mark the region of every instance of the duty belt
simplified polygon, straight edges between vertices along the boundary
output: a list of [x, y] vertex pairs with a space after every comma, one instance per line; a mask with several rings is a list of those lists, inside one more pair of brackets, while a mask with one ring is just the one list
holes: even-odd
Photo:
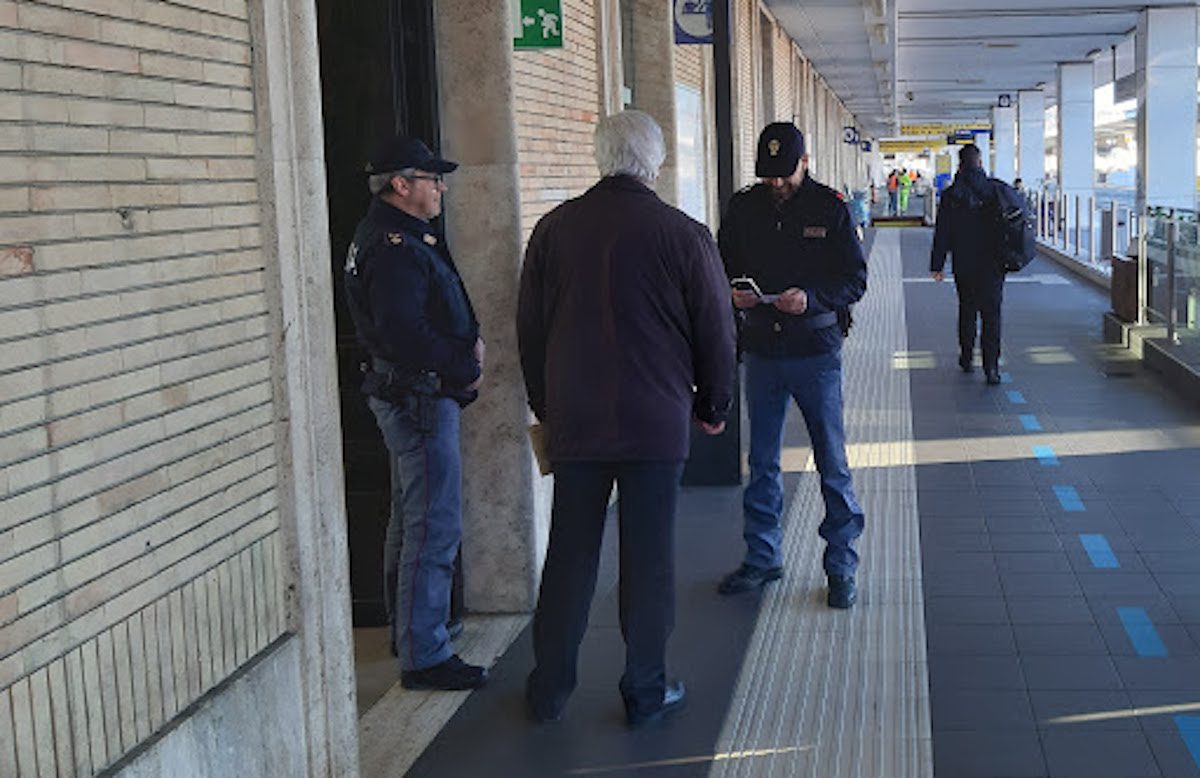
[[431, 394], [440, 391], [441, 387], [440, 376], [433, 370], [419, 371], [414, 371], [398, 364], [372, 355], [370, 364], [372, 371], [387, 377], [389, 385], [400, 385], [421, 393]]
[[836, 312], [828, 311], [805, 317], [800, 317], [795, 320], [799, 325], [810, 330], [817, 330], [836, 325], [838, 321]]

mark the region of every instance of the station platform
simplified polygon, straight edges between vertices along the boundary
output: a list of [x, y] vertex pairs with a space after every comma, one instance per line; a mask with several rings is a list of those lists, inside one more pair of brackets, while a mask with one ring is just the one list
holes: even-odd
[[580, 684], [561, 722], [536, 726], [524, 717], [521, 687], [533, 661], [527, 627], [495, 663], [488, 687], [468, 696], [422, 752], [397, 772], [364, 763], [364, 775], [455, 776], [786, 776], [887, 778], [1200, 777], [1200, 413], [1123, 350], [1102, 342], [1105, 295], [1044, 259], [1011, 277], [1005, 291], [1003, 385], [992, 387], [957, 367], [956, 299], [952, 283], [932, 283], [927, 268], [931, 229], [868, 230], [870, 285], [845, 348], [846, 421], [855, 485], [868, 519], [861, 549], [860, 602], [848, 613], [825, 608], [817, 529], [822, 509], [803, 424], [793, 410], [786, 435], [786, 576], [760, 594], [721, 597], [716, 581], [739, 563], [742, 549], [739, 488], [684, 488], [677, 526], [678, 609], [669, 669], [689, 686], [687, 709], [663, 722], [632, 733], [625, 728], [617, 685], [624, 658], [616, 611], [614, 526], [606, 533], [605, 560], [579, 667]]

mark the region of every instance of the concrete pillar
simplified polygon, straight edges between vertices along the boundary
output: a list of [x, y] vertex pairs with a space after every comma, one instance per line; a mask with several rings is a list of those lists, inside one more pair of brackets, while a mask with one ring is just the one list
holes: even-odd
[[1045, 171], [1045, 107], [1044, 94], [1040, 89], [1019, 91], [1017, 109], [1019, 154], [1018, 159], [1017, 175], [1023, 179], [1024, 186], [1031, 190], [1040, 189], [1044, 183]]
[[519, 178], [515, 114], [511, 14], [507, 3], [480, 3], [475, 0], [436, 0], [435, 9], [443, 152], [462, 166], [449, 178], [446, 224], [449, 244], [473, 301], [488, 348], [479, 400], [464, 411], [462, 419], [463, 485], [463, 558], [465, 606], [471, 611], [522, 612], [534, 607], [546, 529], [547, 484], [535, 469], [526, 433], [530, 418], [518, 359], [514, 319], [522, 253]]
[[1137, 125], [1137, 204], [1139, 211], [1156, 206], [1189, 209], [1196, 208], [1196, 161], [1197, 7], [1147, 8], [1140, 13], [1135, 40], [1135, 74], [1138, 104]]
[[667, 155], [655, 185], [656, 193], [666, 202], [678, 206], [677, 167], [677, 123], [676, 119], [673, 45], [674, 27], [673, 6], [653, 0], [625, 0], [621, 4], [621, 13], [631, 15], [629, 48], [621, 52], [623, 57], [632, 58], [632, 82], [625, 85], [631, 89], [633, 100], [630, 107], [649, 113], [662, 128]]
[[1016, 159], [1016, 107], [994, 107], [992, 111], [992, 119], [994, 142], [994, 162], [992, 176], [1009, 183], [1016, 177], [1015, 169]]
[[[1085, 199], [1093, 194], [1094, 171], [1094, 69], [1092, 62], [1059, 63], [1057, 72], [1058, 120], [1058, 133], [1057, 146], [1059, 191], [1068, 198], [1065, 212], [1068, 235], [1073, 235], [1075, 220], [1074, 197]], [[1193, 82], [1193, 104], [1195, 87]]]
[[[277, 451], [280, 458], [280, 516], [287, 555], [277, 563], [285, 569], [287, 624], [300, 644], [270, 658], [272, 679], [295, 656], [304, 729], [290, 733], [299, 748], [272, 761], [281, 774], [316, 777], [358, 775], [359, 758], [342, 447], [338, 385], [320, 78], [315, 3], [267, 0], [251, 4], [260, 197], [263, 216], [263, 253], [268, 289], [278, 328], [273, 334], [272, 384], [280, 404], [276, 410]], [[207, 747], [236, 762], [239, 739], [213, 736], [222, 724], [213, 729], [192, 738], [184, 731], [182, 744], [191, 768], [212, 767], [203, 750]], [[215, 719], [230, 727], [255, 685], [234, 683], [242, 688], [224, 697], [220, 715], [209, 718], [204, 705], [179, 728], [193, 732]], [[286, 727], [290, 719], [274, 715], [270, 701], [259, 695], [260, 715]], [[160, 753], [172, 751], [163, 739]]]
[[986, 172], [991, 176], [992, 165], [990, 160], [991, 142], [991, 134], [982, 132], [974, 134], [974, 142], [980, 150], [983, 167]]

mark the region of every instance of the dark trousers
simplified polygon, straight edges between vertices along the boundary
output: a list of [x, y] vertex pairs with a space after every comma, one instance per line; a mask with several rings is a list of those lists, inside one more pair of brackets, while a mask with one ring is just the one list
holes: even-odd
[[543, 712], [559, 712], [576, 685], [579, 647], [585, 631], [596, 582], [599, 557], [609, 495], [615, 481], [619, 495], [619, 608], [621, 629], [626, 645], [626, 664], [619, 688], [630, 713], [652, 712], [662, 705], [666, 685], [665, 650], [674, 621], [674, 519], [682, 462], [559, 462], [554, 465], [555, 480], [550, 538], [533, 625], [535, 665], [528, 682], [529, 699]]
[[960, 354], [965, 357], [973, 357], [977, 329], [982, 321], [980, 340], [984, 370], [998, 369], [1001, 347], [1001, 314], [1004, 280], [1004, 275], [968, 276], [955, 275], [955, 279], [959, 302], [958, 330], [959, 334]]

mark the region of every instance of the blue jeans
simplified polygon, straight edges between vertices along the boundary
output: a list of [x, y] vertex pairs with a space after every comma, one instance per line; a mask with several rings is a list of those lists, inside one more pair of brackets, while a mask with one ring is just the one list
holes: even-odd
[[392, 516], [385, 545], [385, 559], [395, 559], [397, 545], [401, 546], [394, 599], [393, 638], [403, 670], [425, 669], [445, 661], [453, 654], [445, 625], [449, 615], [454, 563], [461, 537], [461, 459], [459, 445], [459, 405], [449, 398], [430, 399], [436, 405], [429, 431], [419, 429], [414, 399], [405, 405], [368, 397], [368, 404], [375, 416], [392, 458]]
[[579, 649], [587, 627], [589, 611], [594, 592], [608, 500], [614, 480], [619, 490], [619, 617], [626, 648], [625, 669], [619, 687], [629, 714], [651, 713], [661, 707], [666, 686], [666, 644], [673, 627], [675, 603], [674, 528], [677, 495], [683, 464], [678, 462], [571, 462], [554, 462], [554, 492], [550, 538], [533, 625], [535, 667], [528, 678], [528, 694], [541, 710], [560, 711], [575, 687]]
[[820, 355], [786, 358], [768, 358], [746, 353], [746, 394], [750, 425], [749, 480], [743, 496], [747, 566], [762, 568], [781, 566], [783, 490], [780, 461], [783, 428], [789, 398], [795, 401], [805, 420], [820, 478], [825, 515], [818, 532], [827, 543], [822, 564], [827, 575], [853, 576], [859, 559], [852, 543], [863, 533], [864, 515], [856, 500], [845, 449], [840, 351]]

